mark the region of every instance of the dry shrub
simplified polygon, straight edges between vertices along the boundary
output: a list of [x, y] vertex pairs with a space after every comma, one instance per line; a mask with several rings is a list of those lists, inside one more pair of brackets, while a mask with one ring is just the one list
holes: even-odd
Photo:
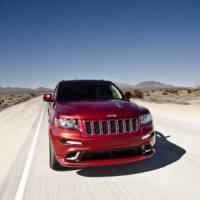
[[143, 96], [144, 96], [142, 91], [137, 89], [135, 89], [132, 94], [133, 98], [141, 98], [142, 100]]
[[178, 94], [179, 90], [177, 89], [167, 89], [166, 92], [169, 93]]
[[160, 102], [158, 98], [155, 97], [151, 97], [149, 100], [153, 102]]
[[167, 91], [163, 91], [162, 94], [163, 95], [167, 95], [169, 93]]
[[187, 89], [188, 94], [189, 93], [192, 93], [192, 90], [191, 89]]

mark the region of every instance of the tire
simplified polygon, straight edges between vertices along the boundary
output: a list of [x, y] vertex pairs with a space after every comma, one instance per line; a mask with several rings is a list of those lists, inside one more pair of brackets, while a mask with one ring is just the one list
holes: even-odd
[[50, 136], [49, 137], [49, 164], [51, 169], [56, 170], [60, 170], [62, 167], [57, 160], [55, 156], [52, 142]]

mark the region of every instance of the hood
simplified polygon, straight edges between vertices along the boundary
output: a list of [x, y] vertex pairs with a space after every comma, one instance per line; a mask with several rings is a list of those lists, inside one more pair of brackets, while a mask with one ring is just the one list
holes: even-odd
[[121, 118], [132, 117], [136, 117], [141, 114], [141, 112], [145, 111], [145, 109], [132, 102], [123, 100], [92, 100], [88, 101], [77, 101], [61, 103], [56, 103], [55, 105], [55, 109], [58, 114], [68, 115], [69, 116], [73, 116], [80, 119], [97, 119], [102, 118], [100, 119], [109, 118]]

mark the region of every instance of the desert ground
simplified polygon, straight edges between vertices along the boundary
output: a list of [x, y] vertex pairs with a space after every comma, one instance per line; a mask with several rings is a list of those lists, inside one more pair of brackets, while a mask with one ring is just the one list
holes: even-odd
[[185, 88], [181, 87], [183, 88], [155, 88], [149, 89], [151, 88], [145, 89], [146, 88], [134, 89], [129, 89], [129, 90], [132, 94], [133, 98], [136, 98], [141, 99], [148, 102], [165, 103], [171, 103], [187, 105], [194, 104], [200, 104], [200, 89], [199, 87], [193, 88]]
[[41, 93], [15, 93], [9, 94], [11, 93], [4, 94], [6, 93], [0, 93], [0, 110], [2, 110], [4, 108], [20, 103], [28, 100], [37, 96], [41, 95]]

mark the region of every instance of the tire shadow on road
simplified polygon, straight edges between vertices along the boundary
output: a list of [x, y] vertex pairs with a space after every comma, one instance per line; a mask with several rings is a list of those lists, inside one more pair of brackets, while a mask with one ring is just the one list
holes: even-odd
[[165, 136], [165, 135], [157, 131], [156, 132], [156, 145], [155, 147], [156, 151], [155, 155], [151, 158], [149, 159], [131, 163], [127, 164], [111, 166], [95, 167], [85, 168], [81, 169], [76, 172], [79, 175], [89, 177], [106, 177], [117, 176], [135, 174], [146, 172], [159, 169], [175, 162], [179, 160], [186, 152], [186, 150], [179, 146], [167, 140], [169, 136]]

